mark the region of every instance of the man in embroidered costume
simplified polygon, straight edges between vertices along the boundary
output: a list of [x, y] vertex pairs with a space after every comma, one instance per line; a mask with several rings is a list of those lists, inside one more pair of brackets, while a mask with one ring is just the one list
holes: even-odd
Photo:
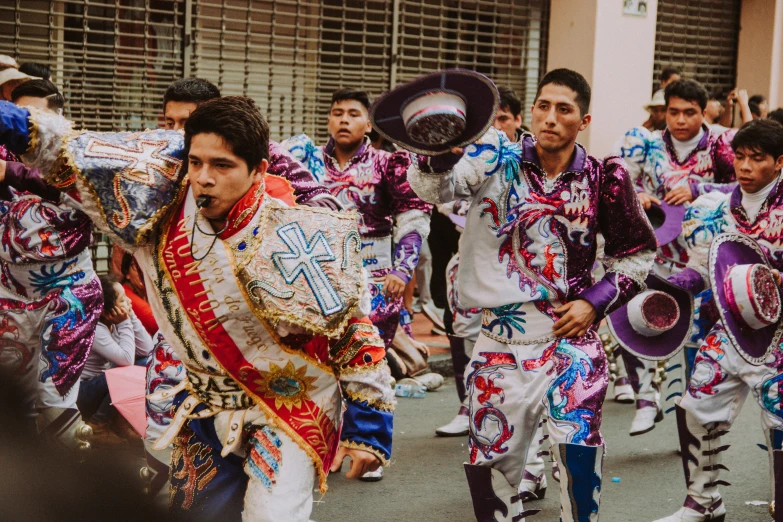
[[[492, 127], [478, 142], [465, 148], [465, 156], [455, 164], [455, 155], [420, 156], [407, 173], [412, 187], [424, 200], [437, 204], [460, 197], [473, 199], [461, 242], [458, 278], [460, 306], [484, 308], [482, 330], [466, 373], [470, 415], [470, 463], [465, 465], [477, 520], [517, 521], [532, 512], [523, 512], [516, 492], [524, 470], [526, 453], [545, 409], [549, 418], [549, 431], [561, 476], [561, 520], [597, 520], [604, 443], [600, 430], [603, 402], [608, 381], [606, 357], [596, 331], [597, 321], [641, 291], [654, 258], [655, 236], [635, 196], [632, 183], [619, 157], [601, 161], [591, 157], [575, 141], [578, 133], [589, 125], [590, 88], [585, 79], [574, 71], [560, 69], [549, 72], [541, 81], [531, 115], [535, 136], [526, 135], [516, 144]], [[591, 275], [599, 231], [605, 236], [609, 270], [603, 280], [594, 284]]]
[[79, 388], [79, 378], [92, 345], [95, 329], [102, 310], [101, 287], [92, 265], [89, 248], [92, 241], [91, 223], [85, 214], [59, 203], [59, 192], [38, 184], [44, 197], [27, 192], [17, 192], [9, 188], [30, 179], [37, 180], [37, 175], [21, 163], [5, 160], [15, 158], [0, 146], [0, 228], [3, 232], [0, 253], [0, 374], [6, 383], [10, 383], [25, 401], [24, 412], [35, 420], [29, 435], [38, 432], [55, 442], [70, 448], [89, 447], [86, 442], [91, 432], [83, 422], [76, 404]]
[[[684, 205], [701, 195], [715, 191], [730, 192], [736, 186], [733, 165], [733, 153], [730, 146], [734, 131], [722, 132], [710, 128], [703, 120], [709, 96], [703, 86], [692, 80], [677, 80], [665, 86], [666, 130], [651, 132], [640, 126], [628, 131], [616, 147], [618, 153], [628, 164], [629, 172], [636, 183], [639, 198], [645, 210], [662, 200], [673, 205]], [[631, 436], [649, 432], [662, 417], [659, 391], [655, 388], [652, 377], [656, 366], [655, 362], [642, 360], [624, 352], [623, 360], [635, 392], [637, 412], [631, 426]], [[688, 262], [687, 246], [682, 236], [668, 244], [659, 246], [655, 267], [656, 272], [663, 277], [679, 272]], [[700, 338], [692, 346], [698, 346]]]
[[432, 206], [421, 200], [411, 189], [406, 178], [406, 172], [411, 162], [411, 156], [406, 150], [391, 153], [373, 148], [367, 135], [371, 128], [368, 115], [369, 98], [365, 92], [351, 89], [340, 89], [333, 94], [328, 121], [328, 127], [331, 138], [325, 147], [316, 147], [306, 135], [297, 136], [282, 143], [298, 160], [303, 162], [347, 209], [357, 209], [359, 216], [359, 229], [362, 239], [362, 258], [373, 280], [370, 286], [373, 299], [373, 310], [369, 318], [378, 327], [387, 349], [391, 346], [396, 332], [402, 307], [402, 294], [418, 263], [422, 242], [429, 235], [429, 223]]
[[[750, 390], [762, 409], [762, 427], [767, 437], [771, 464], [774, 450], [780, 450], [783, 439], [783, 413], [779, 391], [773, 391], [783, 379], [783, 345], [776, 344], [765, 357], [753, 364], [740, 354], [738, 342], [722, 324], [714, 322], [699, 349], [686, 393], [677, 408], [678, 428], [687, 487], [687, 496], [683, 507], [676, 514], [661, 520], [694, 522], [723, 520], [726, 512], [718, 490], [720, 469], [720, 453], [728, 447], [721, 446], [721, 437], [731, 426]], [[714, 192], [699, 197], [686, 212], [683, 235], [689, 247], [687, 268], [669, 280], [696, 295], [710, 285], [708, 253], [715, 237], [726, 232], [739, 232], [755, 240], [761, 247], [775, 270], [783, 270], [783, 186], [780, 182], [783, 165], [783, 127], [776, 122], [759, 120], [748, 123], [737, 132], [731, 143], [736, 155], [734, 164], [739, 185], [729, 194]], [[775, 484], [773, 476], [773, 495], [780, 496], [780, 485]]]
[[338, 470], [345, 456], [352, 458], [351, 479], [386, 462], [390, 455], [394, 398], [381, 340], [362, 312], [361, 291], [364, 287], [359, 254], [360, 241], [351, 216], [305, 207], [290, 207], [264, 193], [264, 175], [268, 165], [268, 127], [250, 98], [230, 97], [205, 102], [189, 116], [184, 137], [169, 131], [70, 134], [70, 125], [63, 119], [2, 104], [0, 136], [11, 150], [26, 151], [31, 165], [41, 168], [48, 182], [65, 190], [69, 204], [84, 209], [96, 225], [136, 256], [151, 292], [150, 304], [163, 334], [185, 367], [187, 380], [163, 393], [177, 393], [177, 411], [170, 427], [157, 442], [158, 449], [174, 442], [171, 471], [171, 508], [188, 511], [190, 517], [209, 519], [232, 517], [247, 520], [309, 521], [315, 477], [324, 492], [329, 469]]

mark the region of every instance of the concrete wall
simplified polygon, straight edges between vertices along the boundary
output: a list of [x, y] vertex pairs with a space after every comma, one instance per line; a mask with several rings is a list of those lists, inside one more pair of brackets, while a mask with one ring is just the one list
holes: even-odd
[[783, 37], [783, 0], [743, 0], [741, 14], [737, 66], [737, 86], [748, 90], [750, 94], [762, 94], [768, 97], [772, 109], [783, 105]]
[[548, 69], [566, 67], [576, 70], [586, 77], [592, 88], [591, 112], [593, 119], [587, 130], [580, 135], [579, 140], [593, 156], [602, 157], [611, 153], [613, 146], [626, 130], [645, 121], [648, 115], [643, 106], [650, 101], [653, 78], [654, 50], [657, 10], [657, 0], [649, 0], [647, 17], [623, 16], [622, 2], [615, 0], [552, 0], [549, 37]]

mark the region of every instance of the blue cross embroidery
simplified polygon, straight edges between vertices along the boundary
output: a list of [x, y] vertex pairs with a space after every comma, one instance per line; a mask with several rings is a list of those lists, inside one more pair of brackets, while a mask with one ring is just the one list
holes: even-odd
[[276, 252], [272, 254], [272, 260], [280, 271], [288, 285], [292, 285], [299, 276], [303, 275], [315, 296], [322, 311], [326, 317], [343, 309], [343, 303], [323, 269], [320, 263], [337, 261], [323, 233], [319, 231], [313, 235], [312, 241], [308, 242], [300, 225], [295, 222], [279, 228], [277, 233], [289, 249], [289, 252]]

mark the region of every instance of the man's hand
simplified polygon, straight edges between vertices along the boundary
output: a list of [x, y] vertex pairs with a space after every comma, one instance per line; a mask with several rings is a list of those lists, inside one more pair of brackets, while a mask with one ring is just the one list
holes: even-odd
[[595, 321], [597, 317], [597, 313], [592, 304], [582, 298], [577, 300], [567, 303], [554, 310], [554, 312], [560, 315], [560, 319], [553, 325], [553, 332], [556, 337], [562, 337], [567, 338], [580, 337], [586, 334], [588, 329]]
[[351, 458], [350, 470], [345, 477], [350, 479], [359, 478], [369, 471], [375, 471], [381, 466], [381, 462], [376, 455], [368, 451], [340, 446], [334, 460], [330, 470], [332, 472], [338, 472], [341, 468], [343, 460], [347, 457]]
[[1, 184], [4, 180], [6, 172], [6, 168], [7, 162], [4, 160], [0, 160], [0, 182]]
[[637, 195], [640, 203], [644, 210], [648, 210], [652, 205], [654, 203], [660, 206], [660, 200], [657, 198], [644, 192], [638, 192]]
[[396, 300], [403, 294], [405, 287], [404, 281], [399, 277], [390, 273], [386, 277], [383, 284], [384, 286], [384, 293], [388, 300]]
[[664, 201], [672, 205], [681, 205], [687, 202], [691, 202], [693, 200], [693, 196], [689, 185], [683, 185], [673, 189], [664, 197]]

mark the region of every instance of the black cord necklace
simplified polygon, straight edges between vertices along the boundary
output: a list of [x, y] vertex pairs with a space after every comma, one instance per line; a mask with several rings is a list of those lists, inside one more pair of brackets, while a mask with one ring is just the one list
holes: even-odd
[[[198, 215], [194, 218], [194, 225], [191, 232], [190, 251], [192, 258], [196, 261], [200, 261], [204, 259], [208, 256], [220, 235], [228, 228], [228, 220], [220, 231], [216, 232], [207, 232], [201, 229], [198, 223]], [[195, 234], [196, 228], [202, 234], [206, 236], [213, 236], [212, 242], [203, 257], [197, 258], [193, 250]], [[199, 215], [201, 210], [199, 207], [198, 213]]]

